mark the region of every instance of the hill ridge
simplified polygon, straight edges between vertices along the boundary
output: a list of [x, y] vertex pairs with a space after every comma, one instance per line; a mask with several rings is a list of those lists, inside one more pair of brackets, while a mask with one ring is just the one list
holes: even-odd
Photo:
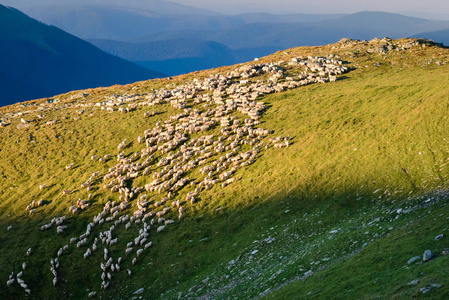
[[0, 6], [1, 23], [0, 38], [2, 46], [1, 53], [3, 58], [1, 76], [10, 84], [0, 84], [0, 91], [2, 95], [0, 105], [5, 105], [15, 101], [48, 96], [75, 89], [93, 87], [153, 78], [164, 74], [149, 70], [108, 54], [88, 43], [53, 26], [49, 26], [31, 18], [16, 9]]
[[[308, 289], [301, 286], [299, 296], [330, 296], [391, 295], [417, 275], [422, 283], [400, 291], [402, 296], [420, 295], [420, 289], [436, 283], [442, 285], [431, 289], [432, 295], [442, 295], [447, 291], [444, 265], [448, 258], [436, 250], [445, 245], [426, 236], [443, 232], [445, 223], [435, 217], [447, 212], [446, 180], [449, 175], [446, 165], [449, 150], [443, 138], [449, 125], [445, 118], [447, 108], [441, 99], [447, 93], [434, 79], [447, 80], [448, 51], [429, 41], [414, 39], [393, 40], [386, 38], [367, 41], [348, 39], [327, 46], [292, 48], [248, 63], [125, 85], [71, 92], [54, 97], [7, 106], [0, 109], [0, 151], [11, 155], [0, 155], [1, 190], [0, 226], [8, 229], [0, 232], [3, 271], [1, 277], [7, 278], [12, 270], [15, 281], [0, 290], [1, 297], [23, 298], [27, 289], [17, 283], [22, 277], [33, 298], [84, 297], [91, 293], [110, 298], [126, 298], [143, 287], [147, 297], [168, 299], [216, 296], [223, 298], [247, 298], [289, 295], [299, 282], [293, 282], [279, 291], [273, 291], [291, 279], [307, 276]], [[402, 267], [411, 256], [420, 255], [428, 248], [437, 254], [432, 262], [409, 266], [408, 273]], [[349, 262], [364, 278], [352, 291], [346, 288], [357, 280], [346, 268]], [[380, 289], [372, 286], [373, 276], [385, 283]], [[347, 259], [337, 260], [356, 249], [364, 249]], [[421, 238], [407, 234], [411, 225]], [[23, 262], [27, 264], [21, 278], [17, 276]], [[39, 282], [30, 275], [32, 271], [41, 274]], [[52, 272], [46, 267], [52, 258]], [[26, 234], [29, 238], [24, 243], [20, 237]], [[406, 241], [404, 245], [397, 242], [399, 237]], [[330, 286], [319, 286], [324, 279]], [[334, 262], [328, 269], [319, 267]]]

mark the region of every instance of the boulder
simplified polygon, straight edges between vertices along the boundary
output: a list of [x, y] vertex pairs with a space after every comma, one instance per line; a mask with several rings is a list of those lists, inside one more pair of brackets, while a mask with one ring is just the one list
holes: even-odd
[[432, 259], [434, 255], [431, 250], [426, 250], [423, 255], [423, 261], [428, 261]]

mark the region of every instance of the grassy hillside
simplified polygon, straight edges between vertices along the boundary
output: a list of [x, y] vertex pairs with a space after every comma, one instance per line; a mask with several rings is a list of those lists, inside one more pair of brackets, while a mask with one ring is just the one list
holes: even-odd
[[[216, 153], [180, 176], [189, 179], [187, 185], [175, 191], [163, 206], [156, 205], [169, 193], [145, 191], [136, 194], [114, 220], [92, 225], [84, 245], [77, 246], [88, 225], [104, 208], [108, 201], [124, 202], [124, 195], [103, 186], [113, 179], [102, 180], [112, 167], [118, 167], [117, 155], [124, 151], [123, 165], [143, 163], [149, 156], [140, 157], [147, 146], [136, 141], [148, 129], [171, 130], [165, 125], [190, 124], [183, 116], [171, 117], [184, 111], [191, 116], [226, 107], [239, 123], [236, 127], [242, 129], [248, 116], [225, 105], [230, 93], [221, 94], [223, 103], [199, 100], [199, 95], [212, 94], [212, 90], [196, 90], [195, 95], [178, 94], [156, 104], [152, 98], [192, 82], [214, 82], [243, 89], [253, 84], [267, 84], [279, 70], [275, 68], [247, 79], [234, 77], [229, 73], [242, 65], [192, 73], [176, 77], [76, 92], [2, 108], [0, 112], [0, 238], [0, 298], [61, 299], [85, 298], [93, 291], [103, 298], [114, 299], [132, 298], [135, 291], [143, 287], [142, 299], [209, 298], [217, 299], [288, 298], [338, 299], [441, 298], [448, 293], [448, 205], [447, 189], [449, 148], [448, 139], [448, 50], [428, 42], [404, 39], [363, 42], [348, 40], [322, 47], [301, 47], [278, 52], [246, 65], [277, 63], [283, 70], [276, 84], [298, 81], [301, 72], [312, 73], [301, 64], [312, 64], [309, 56], [340, 60], [348, 70], [334, 82], [314, 83], [258, 96], [256, 101], [266, 104], [259, 123], [251, 127], [272, 130], [265, 136], [243, 135], [222, 140], [227, 150]], [[121, 216], [133, 215], [143, 194], [147, 194], [148, 210], [156, 212], [178, 199], [184, 210], [180, 221], [175, 207], [163, 217], [176, 221], [158, 234], [158, 219], [148, 230], [151, 246], [138, 257], [136, 251], [144, 245], [134, 245], [130, 254], [125, 254], [126, 246], [144, 231], [143, 221], [131, 224], [127, 231], [123, 222], [111, 227]], [[154, 180], [164, 167], [163, 159], [181, 150], [182, 143], [169, 151], [157, 150], [145, 176], [141, 168], [136, 177], [126, 179], [121, 188], [143, 187]], [[229, 153], [231, 159], [251, 151], [256, 154], [248, 165], [233, 161], [221, 171], [203, 174], [199, 170]], [[229, 176], [236, 181], [222, 188], [222, 180], [208, 189], [201, 189], [193, 202], [185, 198], [206, 178], [215, 179], [238, 164], [242, 166]], [[205, 135], [212, 135], [217, 148], [223, 134], [221, 121], [204, 131], [186, 134], [187, 144]], [[115, 265], [122, 256], [119, 272], [106, 271], [112, 275], [108, 288], [101, 290], [101, 263], [105, 264], [110, 256]], [[60, 216], [66, 216], [64, 232], [57, 234], [55, 225], [41, 232], [41, 226]], [[63, 246], [55, 287], [50, 262]], [[24, 261], [27, 265], [22, 277], [31, 292], [28, 298], [16, 279]], [[88, 207], [73, 214], [68, 209], [80, 199], [88, 200]], [[109, 230], [118, 241], [113, 245], [103, 244], [100, 239]], [[34, 200], [46, 200], [31, 213], [25, 209]], [[421, 257], [427, 248], [436, 255], [429, 261], [422, 262]], [[188, 161], [201, 157], [208, 150], [197, 148]], [[289, 147], [273, 147], [284, 141], [289, 136]], [[8, 287], [6, 283], [12, 271], [16, 280]], [[97, 160], [107, 154], [113, 156], [104, 163]], [[413, 256], [421, 256], [414, 263], [406, 264]], [[175, 109], [174, 102], [191, 110]], [[96, 252], [92, 250], [95, 238], [99, 239]], [[83, 259], [88, 247], [93, 253]], [[124, 139], [125, 148], [117, 149]], [[171, 160], [170, 169], [178, 163]], [[148, 225], [154, 217], [146, 217]], [[122, 178], [135, 172], [125, 172]], [[239, 144], [231, 147], [236, 138]]]

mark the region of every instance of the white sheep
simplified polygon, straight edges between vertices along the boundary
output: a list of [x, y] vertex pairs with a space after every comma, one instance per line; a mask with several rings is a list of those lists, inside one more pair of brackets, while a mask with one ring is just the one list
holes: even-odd
[[138, 249], [136, 252], [137, 257], [138, 257], [143, 253], [143, 249]]

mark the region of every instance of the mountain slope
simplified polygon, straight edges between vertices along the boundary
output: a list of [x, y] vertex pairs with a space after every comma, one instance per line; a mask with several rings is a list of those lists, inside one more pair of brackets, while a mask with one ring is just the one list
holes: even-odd
[[97, 5], [73, 5], [69, 6], [59, 5], [52, 5], [48, 6], [40, 6], [30, 7], [25, 10], [29, 15], [41, 21], [58, 27], [72, 34], [84, 39], [98, 39], [129, 40], [141, 36], [166, 31], [183, 29], [192, 30], [205, 29], [220, 30], [224, 28], [229, 28], [236, 24], [240, 24], [244, 22], [237, 17], [203, 14], [193, 11], [189, 14], [181, 13], [178, 14], [176, 9], [161, 9], [162, 7], [158, 5], [149, 6], [148, 10], [134, 8], [130, 7]]
[[449, 44], [449, 29], [446, 29], [442, 30], [428, 32], [424, 32], [411, 37], [418, 38], [424, 38], [434, 40], [435, 42], [445, 44], [443, 45], [448, 46]]
[[149, 41], [180, 38], [194, 38], [205, 39], [222, 43], [233, 49], [269, 46], [276, 46], [280, 49], [304, 45], [322, 45], [335, 42], [346, 37], [357, 39], [371, 39], [375, 37], [386, 37], [397, 38], [414, 35], [421, 32], [430, 31], [429, 28], [438, 29], [449, 28], [449, 22], [432, 21], [389, 13], [379, 12], [360, 12], [336, 18], [313, 22], [289, 23], [275, 23], [263, 22], [237, 25], [233, 28], [216, 31], [212, 30], [198, 31], [181, 30], [177, 31], [167, 31], [156, 34], [152, 34], [132, 41]]
[[179, 39], [177, 40], [158, 41], [138, 44], [105, 40], [88, 40], [93, 44], [104, 51], [113, 55], [120, 57], [151, 69], [155, 69], [169, 75], [178, 75], [200, 70], [234, 64], [238, 62], [232, 50], [224, 45], [218, 43], [199, 40], [189, 40]]
[[90, 44], [64, 32], [58, 28], [45, 25], [12, 8], [0, 6], [0, 53], [2, 60], [0, 73], [2, 78], [7, 78], [8, 85], [4, 80], [0, 85], [0, 91], [2, 95], [0, 106], [11, 103], [35, 98], [46, 97], [76, 89], [126, 83], [162, 76], [162, 74], [142, 68], [117, 57], [107, 54]]
[[338, 18], [343, 15], [290, 14], [286, 15], [264, 14], [260, 13], [233, 15], [221, 15], [192, 10], [188, 12], [174, 7], [164, 8], [166, 0], [156, 5], [157, 0], [148, 4], [145, 9], [135, 9], [131, 4], [127, 7], [115, 6], [111, 2], [107, 5], [45, 5], [26, 7], [24, 11], [31, 16], [41, 21], [58, 27], [68, 32], [84, 39], [107, 39], [124, 41], [164, 31], [195, 30], [223, 30], [245, 24], [265, 22], [276, 23], [304, 23]]
[[[42, 99], [0, 108], [0, 151], [0, 277], [5, 281], [0, 287], [0, 299], [41, 299], [86, 298], [93, 292], [103, 299], [168, 299], [341, 298], [425, 298], [444, 299], [449, 291], [447, 221], [449, 210], [448, 183], [449, 175], [448, 112], [449, 50], [428, 41], [409, 39], [360, 41], [345, 39], [337, 43], [319, 47], [299, 47], [277, 52], [254, 62], [126, 85], [70, 92], [53, 99]], [[21, 271], [30, 295], [18, 282], [17, 274]], [[422, 261], [424, 250], [431, 250], [434, 255], [429, 261]]]

